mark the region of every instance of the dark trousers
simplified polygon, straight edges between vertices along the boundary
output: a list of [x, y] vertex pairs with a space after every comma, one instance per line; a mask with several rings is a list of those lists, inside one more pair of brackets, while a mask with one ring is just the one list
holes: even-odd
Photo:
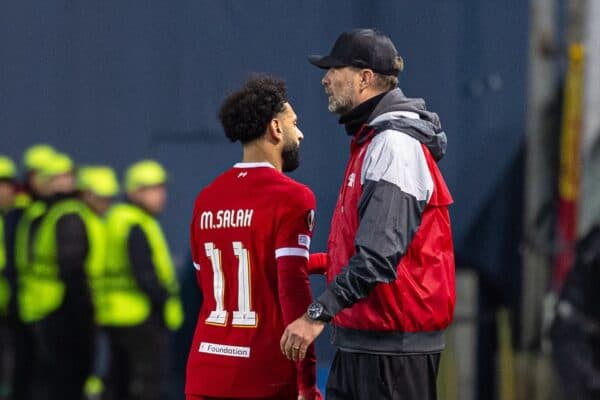
[[12, 390], [15, 354], [14, 341], [14, 331], [5, 319], [0, 319], [0, 400], [11, 398], [10, 394]]
[[417, 355], [381, 355], [347, 352], [338, 350], [333, 361], [326, 388], [326, 400], [370, 400], [374, 399], [383, 400], [437, 400], [437, 389], [436, 382], [440, 358], [440, 353]]
[[169, 331], [164, 325], [161, 318], [157, 316], [152, 316], [140, 325], [132, 327], [107, 328], [110, 342], [110, 356], [111, 360], [107, 386], [108, 400], [161, 400], [169, 397], [165, 394], [167, 390], [169, 365]]
[[574, 400], [591, 400], [600, 398], [600, 336], [597, 332], [593, 334], [588, 332], [576, 321], [566, 320], [557, 315], [552, 327], [551, 334], [554, 364], [561, 381], [564, 398]]
[[37, 373], [34, 367], [36, 354], [33, 333], [31, 326], [23, 323], [20, 321], [16, 321], [14, 329], [15, 351], [15, 363], [13, 376], [12, 395], [14, 400], [30, 400], [35, 398], [33, 390], [37, 385], [36, 379]]
[[60, 400], [81, 400], [83, 396], [83, 388], [86, 380], [92, 370], [94, 347], [95, 329], [92, 310], [87, 310], [83, 314], [61, 309], [33, 325], [34, 334], [38, 355], [38, 371], [41, 371], [41, 386], [42, 394], [35, 399]]

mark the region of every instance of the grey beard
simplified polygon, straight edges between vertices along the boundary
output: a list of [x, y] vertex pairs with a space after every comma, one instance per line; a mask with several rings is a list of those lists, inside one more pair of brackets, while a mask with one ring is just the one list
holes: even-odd
[[343, 99], [341, 100], [337, 99], [332, 99], [332, 100], [328, 102], [328, 110], [332, 113], [339, 114], [337, 115], [342, 115], [346, 113], [352, 109], [352, 107], [349, 100]]

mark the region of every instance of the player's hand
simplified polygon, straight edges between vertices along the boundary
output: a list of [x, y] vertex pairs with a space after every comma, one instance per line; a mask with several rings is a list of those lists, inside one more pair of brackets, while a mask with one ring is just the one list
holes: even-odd
[[308, 347], [323, 330], [326, 322], [310, 320], [305, 314], [288, 325], [283, 334], [280, 341], [280, 347], [283, 354], [289, 359], [293, 361], [303, 360], [306, 354]]

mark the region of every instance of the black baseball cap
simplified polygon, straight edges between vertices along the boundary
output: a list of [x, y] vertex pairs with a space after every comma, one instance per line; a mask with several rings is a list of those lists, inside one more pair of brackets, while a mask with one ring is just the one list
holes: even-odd
[[308, 57], [310, 63], [320, 68], [325, 69], [339, 67], [352, 66], [360, 68], [367, 68], [371, 69], [375, 72], [386, 75], [397, 75], [402, 69], [403, 62], [390, 38], [384, 34], [372, 29], [356, 29], [342, 33], [337, 39], [329, 55], [322, 56], [318, 55], [312, 55]]

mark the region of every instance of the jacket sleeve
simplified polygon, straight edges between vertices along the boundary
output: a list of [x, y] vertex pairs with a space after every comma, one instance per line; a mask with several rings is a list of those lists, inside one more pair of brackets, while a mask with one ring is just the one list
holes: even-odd
[[67, 289], [68, 293], [77, 297], [89, 297], [89, 291], [87, 278], [85, 270], [85, 261], [88, 253], [89, 245], [86, 229], [83, 220], [76, 214], [68, 214], [63, 216], [57, 221], [56, 228], [57, 259], [59, 267], [59, 273]]
[[330, 317], [366, 297], [377, 284], [385, 284], [396, 280], [398, 264], [408, 248], [419, 227], [425, 207], [433, 191], [433, 181], [420, 143], [407, 135], [395, 131], [389, 130], [381, 133], [373, 139], [366, 152], [361, 174], [362, 193], [358, 205], [359, 226], [354, 240], [356, 252], [342, 272], [335, 277], [330, 285], [318, 299]]
[[327, 271], [327, 253], [311, 253], [309, 258], [308, 267], [308, 273], [311, 274], [326, 275]]
[[149, 297], [151, 302], [156, 309], [160, 310], [168, 297], [168, 291], [161, 285], [156, 272], [156, 267], [153, 262], [152, 257], [152, 252], [147, 238], [142, 229], [136, 225], [131, 229], [128, 241], [128, 253], [132, 268], [132, 272], [141, 290]]

